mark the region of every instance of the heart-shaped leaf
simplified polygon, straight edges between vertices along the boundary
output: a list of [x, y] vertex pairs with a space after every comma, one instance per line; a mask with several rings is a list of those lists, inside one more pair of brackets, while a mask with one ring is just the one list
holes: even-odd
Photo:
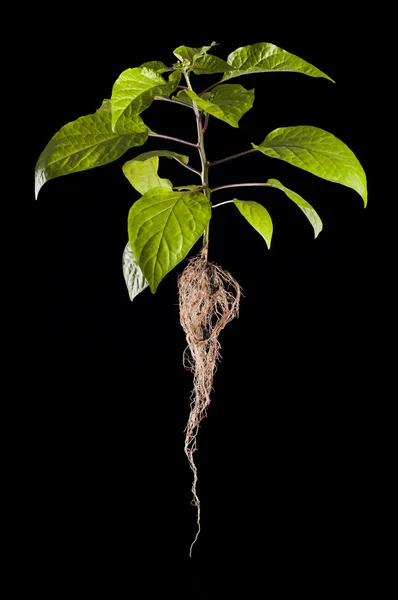
[[150, 189], [131, 207], [128, 219], [129, 242], [142, 271], [150, 286], [152, 293], [154, 293], [162, 279], [184, 258], [195, 243], [203, 233], [211, 217], [211, 206], [209, 200], [204, 194], [196, 192], [175, 192], [160, 187]]

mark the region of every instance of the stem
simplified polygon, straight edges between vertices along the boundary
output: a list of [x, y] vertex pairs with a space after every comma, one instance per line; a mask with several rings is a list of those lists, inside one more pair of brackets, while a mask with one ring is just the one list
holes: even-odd
[[248, 150], [219, 160], [209, 163], [209, 166], [213, 166], [232, 160], [240, 157], [257, 151], [258, 150], [253, 148], [253, 149]]
[[230, 200], [226, 201], [219, 203], [215, 205], [212, 205], [212, 208], [215, 208], [228, 203], [233, 203], [233, 200]]
[[[198, 138], [198, 142], [197, 146], [199, 153], [202, 167], [201, 176], [205, 197], [207, 197], [210, 203], [211, 191], [209, 187], [208, 176], [209, 164], [206, 157], [204, 142], [204, 130], [202, 119], [202, 114], [194, 100], [193, 103], [193, 108], [195, 113], [197, 126]], [[207, 260], [208, 256], [209, 236], [209, 225], [208, 223], [203, 235], [203, 239], [202, 256]], [[189, 90], [193, 91], [190, 81], [188, 73], [184, 72], [185, 79]]]
[[191, 109], [193, 108], [188, 104], [173, 99], [161, 97], [162, 96], [155, 96], [154, 100], [159, 100], [168, 102], [179, 105], [184, 106]]
[[262, 186], [272, 187], [270, 184], [266, 183], [244, 183], [240, 184], [229, 184], [217, 187], [212, 189], [211, 191], [212, 193], [223, 189], [238, 187]]
[[194, 144], [190, 142], [166, 135], [159, 134], [153, 133], [149, 133], [148, 136], [151, 137], [161, 138], [169, 140], [174, 141], [193, 147], [198, 148], [198, 144]]

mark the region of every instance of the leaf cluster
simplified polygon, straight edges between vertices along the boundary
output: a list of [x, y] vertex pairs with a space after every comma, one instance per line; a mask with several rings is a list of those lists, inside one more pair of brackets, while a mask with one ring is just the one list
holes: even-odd
[[[193, 110], [198, 121], [198, 144], [182, 140], [176, 140], [198, 149], [202, 159], [205, 155], [203, 137], [209, 118], [216, 118], [235, 128], [239, 128], [239, 121], [253, 106], [256, 92], [230, 80], [249, 74], [273, 72], [294, 72], [334, 82], [329, 76], [304, 60], [270, 43], [260, 43], [238, 48], [224, 60], [210, 52], [216, 43], [200, 48], [180, 46], [173, 51], [177, 61], [170, 66], [155, 60], [123, 71], [113, 85], [110, 99], [105, 99], [98, 110], [65, 125], [54, 135], [42, 152], [36, 165], [35, 182], [36, 198], [44, 183], [57, 177], [105, 165], [116, 160], [132, 148], [142, 146], [150, 137], [173, 138], [151, 131], [142, 118], [142, 114], [157, 100], [170, 102]], [[123, 165], [123, 173], [141, 197], [132, 205], [128, 217], [128, 241], [123, 256], [123, 269], [131, 300], [148, 285], [154, 294], [165, 275], [184, 259], [196, 242], [208, 230], [213, 208], [227, 203], [213, 204], [212, 195], [220, 189], [245, 186], [230, 184], [211, 189], [208, 183], [208, 169], [235, 156], [203, 164], [201, 172], [189, 166], [189, 156], [166, 150], [155, 150], [140, 154]], [[281, 160], [326, 180], [344, 185], [359, 193], [366, 207], [367, 199], [366, 175], [356, 156], [343, 142], [327, 131], [311, 126], [280, 127], [266, 135], [264, 140], [242, 153], [259, 152], [268, 157]], [[230, 200], [270, 247], [273, 230], [271, 216], [263, 205], [253, 201], [234, 198]], [[316, 237], [322, 229], [321, 219], [313, 207], [298, 194], [274, 179], [265, 182], [247, 183], [280, 190], [300, 208], [312, 226]], [[172, 159], [201, 178], [199, 183], [174, 186], [171, 181], [158, 176], [159, 158]], [[220, 81], [201, 91], [194, 91], [190, 82], [190, 73], [197, 75], [221, 75]]]

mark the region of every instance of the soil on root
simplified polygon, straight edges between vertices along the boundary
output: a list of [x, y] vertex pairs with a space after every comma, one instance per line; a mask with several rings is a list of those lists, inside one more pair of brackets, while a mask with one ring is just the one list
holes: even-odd
[[213, 385], [214, 374], [220, 357], [220, 344], [218, 340], [220, 333], [229, 321], [238, 316], [241, 288], [229, 272], [210, 262], [201, 254], [191, 259], [178, 280], [180, 322], [186, 335], [187, 343], [183, 358], [184, 366], [193, 373], [193, 388], [191, 396], [190, 412], [186, 429], [184, 449], [193, 474], [192, 492], [193, 496], [192, 503], [197, 509], [197, 532], [190, 548], [190, 557], [192, 554], [192, 548], [200, 532], [200, 501], [197, 494], [198, 475], [193, 455], [197, 448], [197, 436], [201, 420], [206, 417]]

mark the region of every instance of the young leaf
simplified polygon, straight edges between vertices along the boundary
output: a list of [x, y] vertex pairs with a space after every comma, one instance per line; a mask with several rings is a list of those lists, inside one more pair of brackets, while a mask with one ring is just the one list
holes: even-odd
[[160, 74], [145, 67], [139, 67], [125, 70], [119, 77], [113, 86], [111, 99], [112, 111], [112, 127], [114, 128], [121, 117], [124, 113], [129, 117], [139, 114], [149, 107], [153, 101], [156, 95], [167, 97], [176, 89], [181, 77], [181, 73], [177, 72], [172, 72], [167, 82]]
[[228, 56], [227, 61], [230, 66], [230, 70], [223, 76], [223, 81], [242, 75], [261, 72], [287, 71], [301, 73], [313, 77], [323, 77], [333, 82], [330, 77], [306, 61], [270, 43], [258, 43], [239, 48]]
[[144, 68], [148, 69], [155, 72], [156, 73], [161, 74], [170, 70], [170, 68], [166, 66], [163, 62], [159, 61], [150, 61], [142, 64], [139, 68], [143, 69]]
[[191, 97], [187, 95], [188, 90], [183, 89], [179, 91], [176, 95], [172, 97], [172, 99], [177, 100], [186, 104], [190, 106], [193, 106], [193, 101]]
[[107, 164], [119, 158], [130, 148], [144, 144], [148, 136], [148, 129], [140, 117], [136, 116], [131, 119], [121, 118], [115, 130], [111, 127], [111, 108], [109, 100], [104, 100], [102, 106], [93, 114], [81, 117], [76, 120], [65, 125], [54, 135], [41, 154], [38, 160], [35, 171], [35, 191], [37, 199], [39, 191], [45, 182], [60, 176], [89, 169]]
[[124, 174], [136, 190], [143, 194], [153, 187], [163, 187], [167, 189], [173, 189], [171, 182], [167, 179], [159, 178], [157, 174], [158, 170], [158, 157], [166, 157], [170, 159], [174, 159], [184, 165], [188, 164], [189, 160], [188, 156], [165, 150], [158, 150], [144, 153], [138, 156], [124, 164], [123, 169]]
[[238, 84], [226, 84], [215, 87], [212, 91], [199, 96], [194, 92], [190, 90], [182, 90], [183, 94], [177, 95], [180, 100], [187, 97], [191, 98], [199, 107], [207, 113], [227, 123], [236, 128], [241, 117], [252, 108], [254, 100], [254, 89], [248, 91], [242, 86]]
[[129, 243], [128, 242], [124, 250], [122, 260], [123, 272], [131, 302], [140, 293], [150, 285], [145, 278], [134, 256]]
[[181, 46], [174, 50], [174, 55], [182, 61], [189, 68], [196, 74], [203, 74], [224, 73], [230, 69], [230, 65], [225, 61], [215, 56], [207, 54], [207, 51], [211, 49], [217, 43], [213, 42], [210, 46], [205, 46], [201, 48], [194, 48], [183, 46]]
[[316, 238], [322, 230], [323, 226], [322, 222], [319, 216], [313, 207], [298, 194], [282, 185], [278, 180], [274, 179], [270, 179], [267, 181], [267, 185], [278, 189], [284, 192], [303, 212], [311, 224], [314, 230], [314, 237]]
[[129, 161], [123, 165], [123, 172], [126, 177], [134, 188], [141, 194], [145, 194], [151, 188], [161, 187], [170, 190], [174, 189], [169, 179], [160, 178], [158, 175], [159, 159], [157, 155], [144, 160], [136, 159]]
[[183, 62], [186, 62], [189, 66], [193, 66], [195, 64], [196, 60], [203, 56], [215, 45], [217, 45], [216, 42], [212, 42], [210, 46], [205, 46], [201, 48], [196, 48], [181, 46], [175, 49], [173, 53], [177, 58]]
[[211, 206], [207, 197], [203, 193], [187, 192], [172, 192], [160, 187], [150, 189], [132, 206], [129, 213], [128, 222], [129, 241], [135, 256], [150, 286], [154, 294], [160, 282], [186, 255], [205, 230], [211, 216]]
[[305, 126], [279, 128], [268, 134], [263, 142], [259, 145], [251, 144], [254, 148], [271, 157], [283, 160], [291, 164], [329, 181], [339, 183], [355, 190], [360, 194], [366, 207], [367, 201], [367, 186], [365, 173], [360, 163], [353, 152], [341, 141], [329, 132], [315, 127]]
[[162, 97], [167, 98], [176, 90], [178, 85], [180, 82], [182, 75], [181, 71], [173, 71], [169, 76], [168, 81], [165, 86], [162, 86], [159, 90], [157, 95]]
[[271, 218], [267, 210], [260, 204], [254, 201], [242, 201], [234, 198], [233, 202], [239, 211], [254, 228], [265, 240], [268, 248], [270, 249], [273, 230], [273, 226]]

